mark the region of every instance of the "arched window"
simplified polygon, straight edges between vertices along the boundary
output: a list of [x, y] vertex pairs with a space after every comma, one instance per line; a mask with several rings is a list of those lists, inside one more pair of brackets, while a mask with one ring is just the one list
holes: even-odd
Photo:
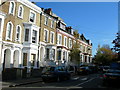
[[18, 17], [23, 18], [23, 7], [24, 6], [20, 5], [18, 11]]
[[13, 26], [12, 22], [8, 22], [7, 25], [7, 32], [6, 30], [7, 34], [6, 33], [7, 37], [6, 38], [10, 40], [12, 38], [12, 34]]
[[10, 14], [14, 14], [15, 8], [15, 4], [12, 0], [12, 2], [10, 2], [9, 13]]
[[17, 25], [16, 30], [16, 41], [20, 41], [20, 37], [21, 27], [20, 25]]

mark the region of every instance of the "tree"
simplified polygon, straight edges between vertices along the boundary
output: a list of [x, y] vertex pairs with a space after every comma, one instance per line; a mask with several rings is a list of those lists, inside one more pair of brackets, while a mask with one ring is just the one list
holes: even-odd
[[119, 61], [120, 57], [120, 30], [117, 34], [115, 41], [114, 39], [112, 43], [114, 44], [114, 47], [111, 49], [115, 50], [116, 54], [117, 52], [117, 61]]
[[70, 61], [75, 64], [78, 65], [80, 65], [81, 60], [79, 47], [81, 46], [76, 42], [75, 44], [74, 42], [72, 49], [70, 51], [70, 58], [71, 60]]
[[113, 63], [113, 61], [116, 57], [115, 58], [115, 54], [111, 49], [109, 45], [105, 44], [105, 46], [104, 44], [101, 48], [99, 44], [95, 58], [95, 63], [101, 64], [104, 65], [109, 65], [112, 61]]

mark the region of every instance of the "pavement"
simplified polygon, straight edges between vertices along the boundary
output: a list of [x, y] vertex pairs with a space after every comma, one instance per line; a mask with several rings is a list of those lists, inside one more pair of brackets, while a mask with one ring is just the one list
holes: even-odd
[[[24, 85], [35, 83], [42, 82], [42, 78], [40, 77], [38, 78], [33, 78], [21, 79], [17, 80], [5, 81], [0, 81], [0, 83], [2, 86], [2, 88], [13, 87]], [[79, 78], [79, 76], [75, 75], [74, 74], [71, 78], [71, 80], [78, 80]]]
[[35, 83], [40, 82], [42, 82], [42, 78], [40, 77], [38, 78], [31, 78], [23, 79], [15, 80], [7, 81], [3, 81], [1, 82], [0, 80], [0, 85], [1, 83], [3, 88], [6, 87], [13, 87], [23, 85]]

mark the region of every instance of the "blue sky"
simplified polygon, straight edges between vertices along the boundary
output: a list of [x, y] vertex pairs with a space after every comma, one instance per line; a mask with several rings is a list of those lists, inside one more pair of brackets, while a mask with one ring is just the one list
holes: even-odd
[[52, 8], [53, 12], [62, 18], [68, 26], [72, 26], [73, 28], [78, 30], [80, 34], [82, 33], [84, 34], [86, 38], [91, 40], [93, 44], [93, 55], [95, 55], [98, 44], [100, 44], [102, 46], [104, 44], [108, 44], [112, 47], [113, 46], [111, 42], [112, 42], [113, 39], [115, 39], [116, 34], [118, 30], [118, 3], [116, 2], [38, 2], [37, 5], [44, 8]]

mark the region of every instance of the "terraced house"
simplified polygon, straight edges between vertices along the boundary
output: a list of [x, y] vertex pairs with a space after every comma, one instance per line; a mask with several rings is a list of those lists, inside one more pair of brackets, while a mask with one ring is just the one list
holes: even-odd
[[[32, 3], [27, 0], [12, 0], [8, 1], [2, 2], [0, 10], [2, 12], [5, 14], [4, 27], [0, 27], [3, 28], [0, 30], [1, 32], [2, 47], [1, 52], [2, 52], [1, 57], [1, 66], [3, 70], [11, 68], [18, 68], [18, 69], [26, 67], [29, 68], [34, 67], [32, 68], [37, 68], [38, 66], [38, 51], [39, 41], [40, 23], [40, 13], [42, 12], [41, 8], [38, 7]], [[29, 72], [28, 70], [27, 72]]]
[[16, 74], [14, 74], [19, 76], [17, 77], [25, 76], [22, 74], [29, 74], [29, 76], [31, 72], [31, 68], [36, 70], [41, 68], [42, 67], [50, 65], [58, 65], [62, 64], [66, 66], [69, 65], [70, 60], [69, 56], [70, 50], [72, 47], [74, 43], [79, 42], [80, 46], [81, 53], [80, 54], [82, 58], [82, 62], [84, 62], [88, 63], [92, 62], [92, 45], [90, 41], [85, 38], [83, 34], [76, 38], [74, 35], [75, 30], [71, 28], [73, 27], [68, 27], [66, 23], [60, 17], [53, 13], [51, 8], [46, 9], [38, 7], [33, 3], [27, 0], [1, 0], [0, 5], [0, 65], [1, 71], [3, 71], [7, 72], [13, 71], [9, 69], [14, 69], [16, 70]]
[[39, 54], [40, 58], [40, 62], [41, 60], [40, 66], [44, 66], [52, 64], [55, 64], [56, 56], [56, 52], [57, 54], [56, 49], [57, 49], [56, 46], [56, 39], [57, 41], [56, 36], [56, 31], [57, 19], [55, 14], [53, 13], [51, 8], [47, 9], [43, 9], [43, 11], [41, 15], [41, 26], [40, 41], [40, 56]]

